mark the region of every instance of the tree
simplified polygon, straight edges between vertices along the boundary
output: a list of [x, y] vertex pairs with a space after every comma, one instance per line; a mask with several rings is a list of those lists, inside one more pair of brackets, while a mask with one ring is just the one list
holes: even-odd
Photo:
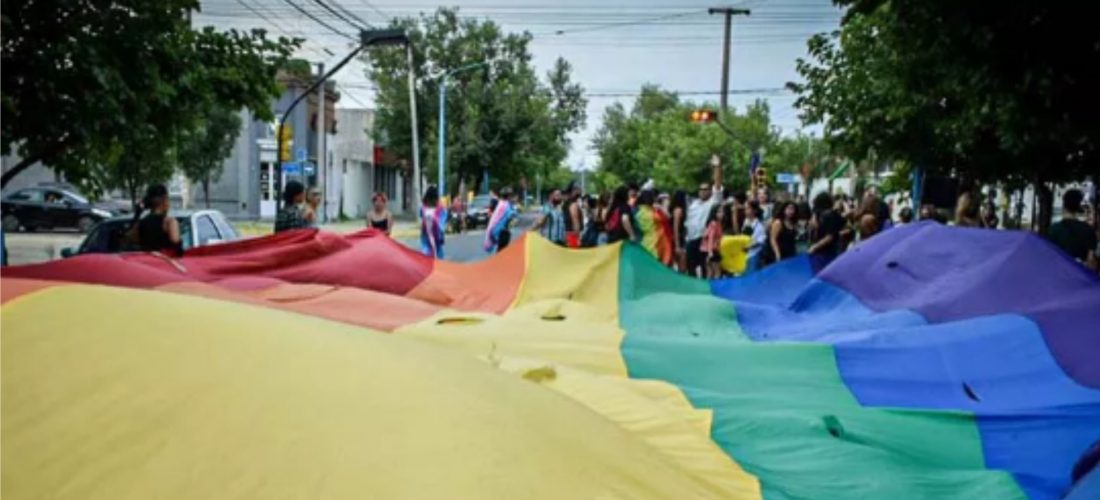
[[200, 182], [203, 189], [205, 207], [210, 208], [209, 185], [220, 178], [224, 161], [230, 154], [241, 129], [241, 120], [238, 111], [224, 108], [213, 108], [208, 110], [196, 127], [181, 134], [178, 152], [181, 170], [190, 180]]
[[1028, 2], [1013, 2], [991, 8], [988, 4], [971, 0], [843, 0], [836, 3], [850, 8], [840, 31], [816, 36], [809, 41], [810, 60], [799, 61], [798, 70], [805, 82], [788, 84], [801, 95], [796, 103], [803, 111], [803, 121], [824, 124], [829, 141], [845, 154], [861, 160], [873, 152], [881, 158], [904, 160], [929, 172], [962, 176], [969, 185], [979, 181], [1032, 182], [1037, 188], [1042, 202], [1041, 231], [1049, 223], [1051, 198], [1047, 183], [1077, 180], [1100, 171], [1100, 126], [1095, 119], [1100, 107], [1093, 94], [1100, 85], [1100, 74], [1091, 69], [1100, 61], [1100, 31], [1079, 28], [1080, 19], [1088, 18], [1091, 11], [1085, 4], [1068, 6]]
[[[701, 182], [709, 182], [711, 174], [710, 160], [711, 154], [718, 154], [723, 164], [726, 187], [733, 190], [743, 190], [749, 187], [748, 166], [752, 151], [771, 151], [779, 139], [778, 132], [771, 126], [767, 102], [760, 101], [748, 106], [743, 113], [732, 111], [722, 116], [723, 123], [731, 129], [733, 137], [717, 125], [704, 125], [690, 122], [691, 112], [704, 106], [691, 102], [681, 101], [678, 95], [648, 84], [644, 87], [629, 112], [618, 102], [605, 109], [603, 123], [592, 142], [600, 158], [596, 180], [603, 189], [616, 187], [608, 182], [643, 182], [651, 177], [661, 188], [693, 190]], [[770, 156], [765, 156], [765, 163], [770, 162]]]
[[[480, 184], [483, 170], [487, 169], [495, 184], [508, 185], [540, 175], [546, 176], [560, 166], [568, 151], [567, 134], [583, 125], [585, 119], [583, 87], [571, 81], [571, 67], [559, 58], [543, 83], [532, 67], [528, 44], [532, 37], [528, 34], [503, 33], [494, 22], [459, 18], [455, 9], [440, 9], [433, 14], [395, 20], [391, 26], [406, 30], [415, 48], [413, 65], [417, 76], [435, 75], [474, 63], [487, 62], [486, 66], [454, 74], [448, 81], [447, 100], [447, 183], [451, 191], [458, 188], [460, 178], [472, 186]], [[367, 76], [376, 84], [378, 109], [374, 124], [373, 136], [402, 159], [412, 158], [405, 50], [395, 48], [376, 48], [366, 56], [370, 65]], [[425, 173], [435, 172], [437, 168], [439, 78], [422, 78], [417, 82], [418, 123], [421, 128], [420, 154]]]
[[[39, 161], [63, 174], [69, 180], [96, 192], [118, 180], [105, 174], [120, 167], [157, 170], [159, 166], [131, 162], [132, 157], [148, 157], [150, 147], [170, 147], [170, 141], [162, 140], [192, 126], [206, 107], [216, 105], [232, 109], [249, 108], [260, 119], [271, 119], [270, 100], [280, 92], [274, 73], [298, 42], [281, 38], [277, 41], [268, 40], [263, 32], [219, 32], [209, 27], [197, 32], [190, 27], [189, 14], [199, 8], [198, 0], [117, 0], [110, 2], [3, 2], [0, 26], [4, 34], [2, 42], [3, 88], [0, 148], [4, 154], [15, 151], [23, 160], [2, 176], [3, 185], [31, 164]], [[130, 177], [142, 177], [141, 169]]]

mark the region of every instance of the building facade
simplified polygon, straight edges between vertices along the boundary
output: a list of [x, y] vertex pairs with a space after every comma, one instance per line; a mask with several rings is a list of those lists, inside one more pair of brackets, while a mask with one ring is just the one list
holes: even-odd
[[331, 164], [332, 171], [329, 196], [337, 201], [340, 216], [352, 218], [364, 217], [371, 211], [373, 194], [377, 192], [385, 194], [388, 200], [388, 209], [394, 213], [401, 213], [404, 201], [401, 187], [404, 182], [403, 172], [395, 168], [379, 164], [380, 154], [369, 133], [373, 125], [374, 111], [366, 109], [337, 109], [339, 126], [333, 144], [334, 160]]

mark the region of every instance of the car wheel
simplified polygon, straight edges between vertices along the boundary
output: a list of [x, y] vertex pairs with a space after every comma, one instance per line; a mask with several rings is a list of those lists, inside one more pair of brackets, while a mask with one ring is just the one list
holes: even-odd
[[82, 233], [88, 233], [96, 223], [95, 219], [89, 216], [83, 216], [78, 219], [77, 225], [77, 229]]
[[3, 216], [2, 223], [2, 227], [4, 232], [11, 233], [17, 232], [20, 228], [21, 224], [18, 218], [15, 215], [9, 214]]

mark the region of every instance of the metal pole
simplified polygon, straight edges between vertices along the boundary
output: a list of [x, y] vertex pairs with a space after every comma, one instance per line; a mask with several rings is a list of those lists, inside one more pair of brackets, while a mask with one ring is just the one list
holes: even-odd
[[731, 19], [733, 15], [749, 15], [751, 10], [745, 9], [723, 8], [712, 8], [707, 10], [710, 15], [717, 14], [722, 14], [725, 16], [724, 23], [724, 37], [722, 66], [720, 106], [723, 113], [727, 113], [728, 107], [729, 71], [731, 39]]
[[419, 199], [421, 195], [421, 169], [419, 153], [419, 143], [417, 117], [418, 117], [417, 108], [415, 84], [415, 69], [411, 44], [406, 44], [408, 71], [408, 80], [410, 108], [412, 139], [413, 177], [412, 183], [413, 199]]
[[448, 75], [444, 74], [440, 80], [439, 97], [438, 140], [438, 187], [441, 197], [446, 194], [444, 183], [445, 179], [446, 149], [446, 99]]
[[731, 40], [731, 20], [732, 16], [727, 12], [725, 16], [724, 23], [723, 55], [722, 64], [721, 86], [720, 107], [724, 115], [728, 110], [729, 69], [730, 50]]
[[[290, 115], [297, 105], [307, 96], [311, 94], [313, 90], [320, 86], [335, 73], [341, 69], [365, 48], [365, 44], [357, 47], [334, 67], [314, 82], [297, 97], [291, 103], [281, 117], [276, 131], [281, 131]], [[281, 163], [282, 159], [278, 157], [282, 150], [283, 144], [283, 136], [280, 132], [277, 137], [277, 156], [279, 167], [279, 174], [282, 175]], [[277, 207], [281, 209], [281, 197], [277, 193], [278, 202]]]
[[[326, 188], [326, 159], [325, 137], [326, 133], [325, 100], [325, 85], [323, 84], [318, 87], [317, 144], [317, 151], [316, 155], [317, 161], [316, 169], [317, 187], [321, 194], [320, 219], [321, 223], [327, 222], [327, 214], [328, 194]], [[324, 74], [324, 63], [318, 63], [318, 72], [319, 76]]]

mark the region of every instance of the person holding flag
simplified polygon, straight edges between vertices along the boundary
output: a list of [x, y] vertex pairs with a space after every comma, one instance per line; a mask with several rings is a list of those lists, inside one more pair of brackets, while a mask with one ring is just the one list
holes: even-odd
[[663, 264], [671, 267], [673, 254], [672, 249], [672, 238], [667, 215], [662, 211], [656, 208], [654, 204], [656, 197], [653, 181], [649, 180], [642, 188], [636, 203], [636, 219], [642, 236], [640, 242], [641, 246]]
[[421, 223], [420, 233], [421, 253], [439, 259], [444, 259], [444, 229], [447, 218], [447, 212], [445, 206], [441, 205], [438, 189], [434, 186], [429, 186], [422, 198], [422, 206], [419, 212]]
[[517, 215], [516, 211], [512, 203], [512, 190], [506, 187], [500, 191], [499, 199], [488, 223], [483, 248], [490, 254], [499, 252], [506, 248], [510, 242], [511, 236], [510, 225]]

